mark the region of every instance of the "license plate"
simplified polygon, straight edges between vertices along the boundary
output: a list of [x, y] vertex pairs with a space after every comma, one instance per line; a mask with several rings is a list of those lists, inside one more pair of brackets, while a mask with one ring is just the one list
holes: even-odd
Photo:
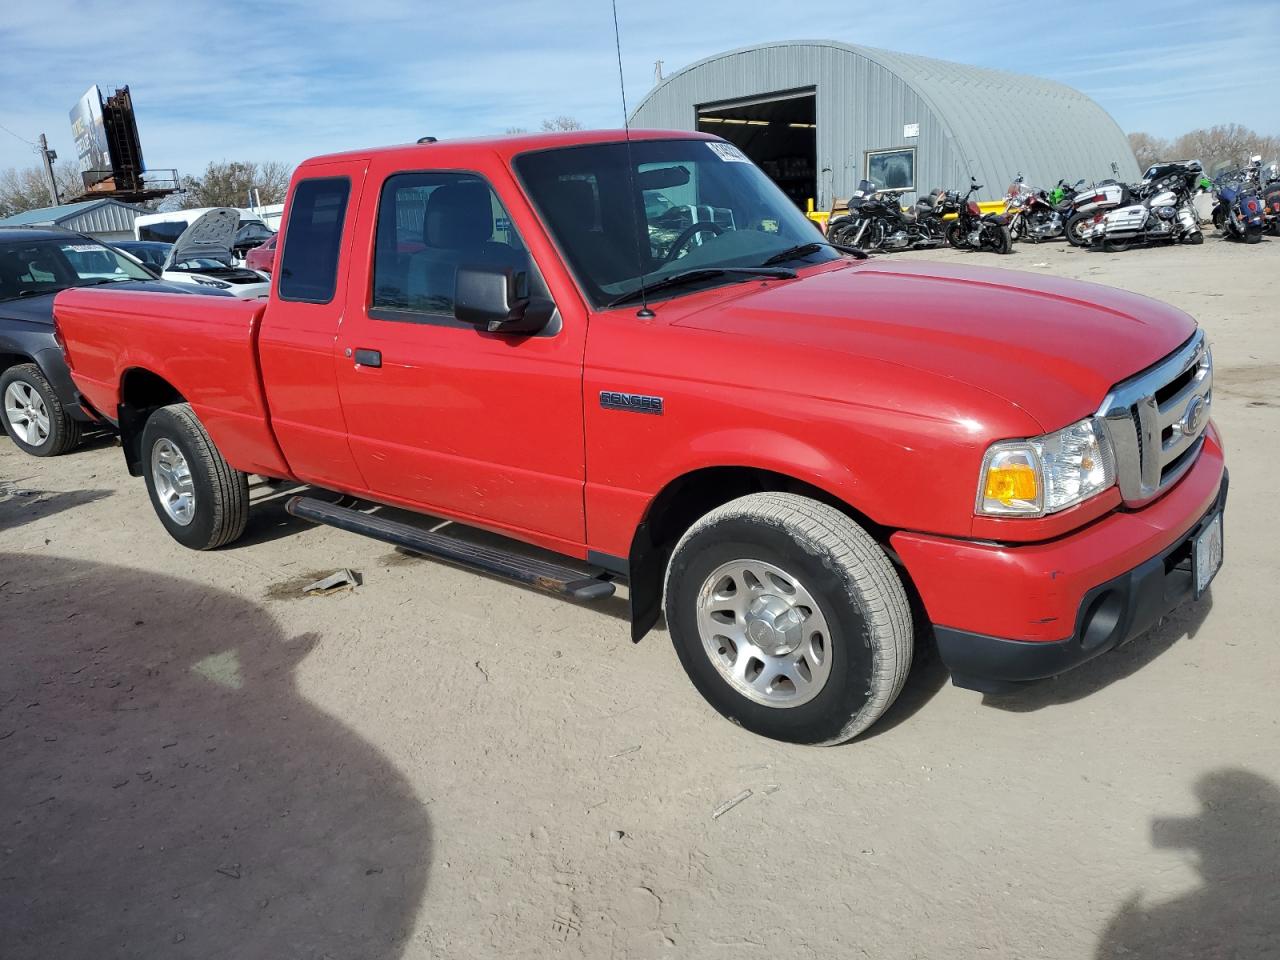
[[1193, 560], [1195, 572], [1195, 597], [1199, 598], [1207, 588], [1222, 565], [1223, 550], [1222, 515], [1218, 512], [1196, 537], [1193, 546]]

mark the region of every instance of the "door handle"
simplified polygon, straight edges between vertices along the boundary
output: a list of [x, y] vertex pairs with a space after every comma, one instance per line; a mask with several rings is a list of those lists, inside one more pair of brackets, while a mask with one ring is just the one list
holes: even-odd
[[356, 349], [354, 352], [354, 361], [356, 365], [379, 368], [382, 366], [382, 356], [380, 351], [369, 349]]

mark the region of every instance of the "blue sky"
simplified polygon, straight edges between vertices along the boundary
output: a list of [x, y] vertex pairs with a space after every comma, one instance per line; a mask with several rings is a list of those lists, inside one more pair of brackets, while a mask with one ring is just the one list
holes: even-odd
[[[63, 158], [74, 156], [67, 112], [90, 84], [132, 86], [147, 166], [196, 173], [210, 160], [233, 159], [298, 161], [308, 155], [375, 144], [407, 142], [427, 133], [441, 137], [500, 133], [512, 125], [536, 129], [542, 118], [566, 113], [589, 126], [620, 126], [612, 18], [608, 0], [450, 0], [274, 0], [209, 2], [62, 0], [0, 3], [0, 124], [29, 140], [43, 131]], [[663, 59], [668, 74], [704, 56], [756, 42], [803, 38], [830, 38], [1044, 76], [1072, 85], [1097, 99], [1125, 129], [1172, 135], [1212, 123], [1235, 122], [1280, 135], [1280, 0], [1018, 2], [976, 3], [936, 0], [903, 3], [815, 0], [800, 4], [735, 0], [618, 0], [629, 102], [633, 108], [652, 85], [654, 60]], [[0, 129], [0, 168], [35, 163], [31, 147]]]

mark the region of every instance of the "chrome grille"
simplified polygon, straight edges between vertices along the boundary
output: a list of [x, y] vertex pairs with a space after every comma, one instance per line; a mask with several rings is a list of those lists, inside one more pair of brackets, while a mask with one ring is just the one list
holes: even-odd
[[1209, 417], [1212, 394], [1212, 358], [1202, 330], [1162, 361], [1113, 388], [1098, 411], [1116, 453], [1118, 486], [1125, 503], [1137, 506], [1151, 499], [1181, 476], [1198, 456]]

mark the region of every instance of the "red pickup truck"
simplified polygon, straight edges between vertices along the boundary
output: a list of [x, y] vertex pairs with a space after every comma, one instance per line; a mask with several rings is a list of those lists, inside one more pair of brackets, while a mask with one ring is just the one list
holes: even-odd
[[[1204, 335], [1189, 316], [1158, 302], [1100, 286], [966, 265], [875, 261], [833, 246], [736, 147], [710, 135], [590, 132], [413, 145], [313, 158], [294, 174], [270, 301], [205, 300], [112, 290], [67, 290], [55, 302], [60, 338], [84, 403], [118, 424], [129, 471], [143, 476], [160, 520], [177, 541], [200, 550], [234, 542], [247, 521], [247, 474], [293, 479], [365, 500], [362, 510], [307, 496], [290, 500], [290, 512], [581, 600], [628, 585], [635, 640], [664, 616], [676, 649], [695, 686], [720, 713], [765, 736], [815, 744], [847, 740], [873, 723], [899, 694], [913, 658], [914, 626], [930, 628], [956, 684], [985, 691], [1058, 674], [1139, 634], [1175, 605], [1203, 591], [1221, 563], [1226, 480], [1222, 443], [1209, 415], [1213, 363]], [[486, 546], [379, 515], [380, 503], [443, 516], [558, 553], [564, 562]]]

